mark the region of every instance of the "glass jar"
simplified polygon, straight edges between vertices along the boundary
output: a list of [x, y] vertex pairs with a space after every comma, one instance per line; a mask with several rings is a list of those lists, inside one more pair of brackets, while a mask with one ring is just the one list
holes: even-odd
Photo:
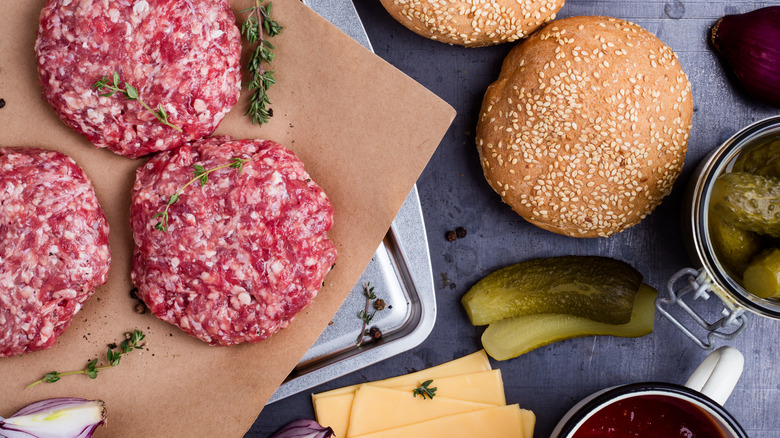
[[[666, 317], [698, 345], [705, 349], [712, 349], [714, 338], [731, 339], [740, 334], [747, 324], [746, 310], [764, 317], [780, 319], [780, 300], [759, 298], [748, 291], [730, 274], [715, 252], [709, 230], [710, 206], [714, 183], [719, 176], [730, 171], [736, 158], [743, 152], [774, 139], [780, 140], [780, 115], [757, 122], [741, 130], [705, 157], [694, 172], [688, 187], [682, 209], [682, 230], [685, 243], [692, 260], [700, 266], [696, 269], [686, 268], [673, 275], [667, 286], [669, 297], [657, 298], [656, 306], [661, 314]], [[698, 299], [708, 299], [712, 293], [723, 302], [720, 318], [713, 322], [708, 321], [685, 300], [687, 296], [692, 297], [691, 303]], [[703, 339], [668, 311], [677, 305], [694, 320], [706, 333]]]

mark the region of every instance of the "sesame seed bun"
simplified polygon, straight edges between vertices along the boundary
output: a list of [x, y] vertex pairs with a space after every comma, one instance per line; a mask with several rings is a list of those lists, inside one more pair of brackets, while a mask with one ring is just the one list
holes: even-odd
[[692, 120], [692, 101], [690, 84], [674, 53], [651, 33], [632, 23], [610, 17], [571, 17], [550, 23], [513, 49], [504, 60], [499, 79], [489, 86], [483, 101], [477, 128], [476, 143], [485, 176], [492, 188], [519, 214], [531, 223], [553, 232], [576, 237], [608, 236], [635, 225], [655, 208], [670, 191], [682, 168]]
[[554, 19], [556, 14], [564, 4], [564, 0], [494, 0], [478, 2], [471, 0], [381, 0], [382, 4], [395, 19], [408, 28], [421, 36], [446, 43], [471, 47], [486, 46], [515, 41], [530, 34], [543, 24]]

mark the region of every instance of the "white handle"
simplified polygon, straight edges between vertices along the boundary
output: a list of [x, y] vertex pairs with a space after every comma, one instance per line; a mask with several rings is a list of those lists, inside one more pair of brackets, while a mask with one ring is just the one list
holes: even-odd
[[723, 405], [732, 392], [743, 371], [744, 363], [744, 358], [740, 351], [732, 347], [727, 346], [723, 346], [710, 354], [697, 368], [686, 382], [685, 386], [698, 391], [709, 397], [721, 405]]

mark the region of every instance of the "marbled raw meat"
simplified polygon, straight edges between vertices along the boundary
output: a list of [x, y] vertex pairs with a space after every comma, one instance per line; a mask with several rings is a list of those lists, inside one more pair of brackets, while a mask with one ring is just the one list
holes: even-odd
[[70, 324], [74, 316], [98, 286], [106, 282], [111, 258], [108, 239], [109, 227], [89, 179], [72, 159], [58, 152], [34, 148], [0, 148], [0, 357], [8, 357], [51, 347]]
[[[133, 159], [157, 151], [174, 149], [182, 144], [211, 134], [238, 99], [241, 86], [240, 58], [241, 42], [234, 15], [227, 0], [48, 0], [42, 11], [35, 48], [43, 94], [63, 122], [82, 134], [97, 147], [106, 148]], [[123, 88], [125, 81], [137, 89], [141, 100], [154, 110], [161, 104], [171, 123], [181, 128], [181, 132], [163, 124], [137, 100], [128, 100], [120, 93], [107, 97], [99, 97], [108, 90], [99, 91], [92, 87], [102, 77], [117, 71]]]
[[[337, 251], [327, 235], [333, 221], [333, 207], [325, 193], [311, 178], [298, 158], [283, 146], [271, 141], [257, 140], [231, 140], [227, 137], [215, 137], [156, 155], [138, 170], [132, 194], [131, 223], [135, 245], [132, 276], [140, 297], [156, 316], [179, 327], [187, 333], [213, 345], [232, 345], [244, 342], [258, 342], [287, 326], [297, 312], [309, 304], [320, 288], [325, 276], [335, 262]], [[154, 215], [163, 212], [169, 198], [194, 177], [193, 171], [195, 164], [207, 170], [229, 164], [233, 158], [250, 159], [240, 170], [228, 167], [211, 172], [205, 185], [195, 182], [182, 191], [178, 200], [170, 206], [167, 232], [154, 228], [161, 218]]]

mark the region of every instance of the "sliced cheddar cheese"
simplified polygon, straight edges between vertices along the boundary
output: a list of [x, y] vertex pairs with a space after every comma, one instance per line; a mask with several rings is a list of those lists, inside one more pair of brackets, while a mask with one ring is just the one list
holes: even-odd
[[[440, 378], [490, 370], [491, 368], [487, 355], [483, 349], [477, 352], [443, 364], [426, 369], [420, 371], [383, 380], [371, 382], [374, 386], [389, 387], [416, 386], [419, 381], [423, 381], [435, 378]], [[313, 395], [312, 398], [315, 400], [320, 397], [349, 393], [353, 393], [359, 385], [353, 385]]]
[[[506, 404], [504, 389], [501, 372], [498, 368], [495, 370], [485, 371], [463, 375], [440, 378], [433, 378], [433, 383], [430, 385], [437, 388], [436, 397], [444, 397], [454, 399], [481, 403], [485, 403], [497, 406], [502, 406]], [[422, 384], [425, 380], [420, 380], [414, 386], [398, 387], [394, 388], [410, 391]]]
[[346, 437], [349, 426], [350, 413], [352, 409], [354, 393], [337, 394], [332, 396], [314, 399], [313, 403], [317, 422], [321, 425], [331, 427], [337, 437]]
[[522, 416], [525, 435], [526, 438], [533, 438], [533, 433], [534, 431], [536, 418], [534, 413], [532, 411], [528, 410], [521, 409], [521, 416]]
[[[434, 376], [432, 386], [437, 388], [435, 400], [442, 398], [499, 406], [505, 405], [505, 394], [500, 370], [491, 370], [457, 376], [446, 377], [439, 379]], [[313, 401], [317, 421], [322, 425], [330, 426], [338, 437], [345, 437], [350, 423], [351, 412], [357, 401], [353, 402], [354, 392], [316, 397]], [[404, 394], [407, 399], [414, 399], [412, 392], [422, 381], [415, 384], [393, 388], [391, 388]], [[377, 388], [383, 388], [373, 383], [368, 383], [357, 386], [360, 388], [370, 386]], [[385, 402], [383, 403], [367, 409], [384, 409]]]
[[452, 399], [440, 396], [437, 390], [434, 399], [424, 399], [420, 396], [416, 396], [410, 391], [378, 387], [370, 384], [363, 384], [356, 391], [349, 421], [348, 438], [375, 432], [396, 428], [441, 417], [495, 407], [494, 405]]
[[[441, 438], [471, 438], [478, 437], [501, 438], [526, 438], [523, 422], [522, 410], [516, 404], [507, 406], [495, 407], [465, 413], [452, 415], [387, 430], [357, 436], [353, 438], [387, 438], [410, 437]], [[365, 420], [370, 421], [382, 415], [380, 410], [376, 415]]]

